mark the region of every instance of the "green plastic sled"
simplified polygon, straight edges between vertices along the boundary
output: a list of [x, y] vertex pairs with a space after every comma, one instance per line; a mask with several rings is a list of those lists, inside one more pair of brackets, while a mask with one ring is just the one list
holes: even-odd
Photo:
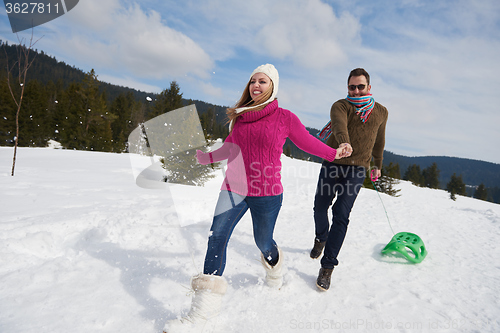
[[385, 247], [381, 252], [385, 254], [393, 253], [395, 251], [401, 253], [405, 258], [414, 263], [420, 263], [426, 257], [427, 253], [425, 246], [423, 242], [419, 236], [415, 234], [407, 232], [400, 232], [393, 236], [391, 240]]

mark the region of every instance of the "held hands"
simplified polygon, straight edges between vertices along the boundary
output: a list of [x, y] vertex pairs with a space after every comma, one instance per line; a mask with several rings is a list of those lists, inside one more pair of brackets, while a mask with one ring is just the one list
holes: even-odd
[[338, 159], [351, 156], [353, 150], [351, 145], [348, 143], [344, 143], [340, 144], [337, 150], [336, 156], [335, 159]]

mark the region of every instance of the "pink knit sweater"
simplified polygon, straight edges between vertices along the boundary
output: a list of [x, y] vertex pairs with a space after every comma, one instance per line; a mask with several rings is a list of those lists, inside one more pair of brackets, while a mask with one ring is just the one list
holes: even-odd
[[330, 161], [335, 159], [336, 151], [311, 135], [300, 121], [297, 116], [288, 110], [278, 107], [278, 101], [274, 100], [263, 109], [246, 113], [237, 118], [232, 132], [226, 139], [222, 147], [210, 153], [198, 152], [198, 161], [203, 165], [228, 159], [227, 171], [221, 190], [228, 190], [246, 196], [273, 196], [283, 193], [283, 187], [281, 183], [281, 163], [280, 159], [287, 136], [299, 148], [309, 153]]

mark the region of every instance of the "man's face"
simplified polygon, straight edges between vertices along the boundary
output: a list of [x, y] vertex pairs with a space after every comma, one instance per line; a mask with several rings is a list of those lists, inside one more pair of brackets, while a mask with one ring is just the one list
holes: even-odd
[[359, 76], [354, 76], [349, 79], [348, 86], [348, 95], [351, 97], [360, 97], [369, 94], [371, 89], [371, 85], [368, 85], [367, 82], [366, 77], [363, 75]]

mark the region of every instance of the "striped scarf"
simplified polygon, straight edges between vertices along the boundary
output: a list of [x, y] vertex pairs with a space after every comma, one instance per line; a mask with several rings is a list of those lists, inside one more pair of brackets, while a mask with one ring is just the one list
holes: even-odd
[[375, 103], [375, 101], [371, 94], [369, 94], [364, 96], [358, 97], [352, 97], [348, 96], [347, 95], [346, 100], [356, 107], [356, 114], [359, 114], [362, 122], [365, 123], [369, 118], [374, 107]]
[[[362, 122], [364, 123], [368, 120], [375, 105], [375, 101], [371, 94], [359, 97], [353, 97], [347, 96], [346, 100], [356, 107], [356, 114], [359, 114]], [[331, 121], [329, 121], [322, 129], [317, 135], [321, 140], [327, 140], [331, 133]]]

